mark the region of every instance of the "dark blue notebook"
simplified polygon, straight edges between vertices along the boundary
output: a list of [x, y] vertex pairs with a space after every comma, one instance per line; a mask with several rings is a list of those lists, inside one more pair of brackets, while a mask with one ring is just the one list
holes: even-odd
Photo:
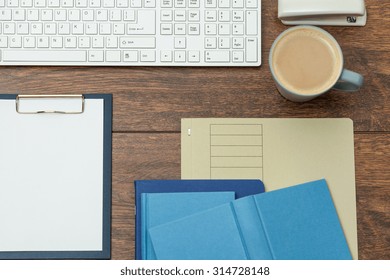
[[190, 260], [201, 259], [205, 260], [240, 259], [256, 260], [263, 259], [292, 259], [299, 260], [352, 259], [338, 216], [325, 180], [320, 180], [262, 194], [247, 197], [168, 223], [148, 229], [157, 259], [165, 259], [174, 260], [179, 259]]
[[136, 234], [135, 239], [136, 255], [136, 259], [143, 259], [142, 252], [142, 231], [141, 227], [142, 223], [142, 214], [141, 197], [142, 193], [173, 193], [178, 192], [182, 193], [187, 192], [235, 192], [235, 199], [264, 192], [264, 184], [259, 180], [139, 180], [134, 182], [135, 192], [136, 214]]

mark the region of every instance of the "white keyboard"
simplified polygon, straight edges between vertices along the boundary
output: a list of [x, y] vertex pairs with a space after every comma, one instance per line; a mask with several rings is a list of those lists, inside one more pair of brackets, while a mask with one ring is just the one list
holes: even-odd
[[255, 0], [0, 0], [0, 65], [58, 65], [113, 66], [259, 66], [261, 62], [261, 0]]

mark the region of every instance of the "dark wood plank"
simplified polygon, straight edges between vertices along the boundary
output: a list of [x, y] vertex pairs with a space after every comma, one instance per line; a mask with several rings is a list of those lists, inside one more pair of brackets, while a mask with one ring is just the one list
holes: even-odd
[[164, 133], [146, 134], [131, 134], [115, 133], [113, 136], [113, 159], [112, 224], [112, 259], [135, 259], [135, 250], [134, 246], [135, 238], [135, 222], [134, 218], [135, 214], [134, 189], [133, 180], [150, 179], [180, 179], [180, 138], [179, 134], [168, 134]]
[[278, 34], [287, 28], [277, 18], [277, 1], [263, 0], [262, 5], [262, 53], [263, 65], [258, 68], [173, 68], [150, 67], [115, 68], [103, 67], [0, 67], [0, 87], [2, 93], [30, 93], [34, 94], [51, 93], [85, 93], [90, 92], [101, 93], [105, 92], [114, 94], [114, 131], [179, 131], [181, 118], [186, 117], [349, 117], [354, 119], [356, 131], [390, 131], [390, 102], [387, 92], [390, 87], [390, 32], [390, 1], [366, 0], [369, 16], [367, 26], [356, 28], [334, 27], [325, 27], [340, 43], [344, 52], [346, 67], [359, 72], [365, 76], [365, 85], [362, 90], [356, 93], [333, 92], [314, 101], [303, 104], [296, 104], [285, 100], [278, 94], [271, 77], [267, 60], [272, 42]]
[[357, 191], [357, 196], [358, 202], [357, 206], [359, 249], [360, 259], [390, 259], [390, 160], [390, 134], [357, 134], [355, 138], [356, 171]]
[[[134, 204], [133, 181], [137, 179], [180, 179], [180, 134], [176, 133], [125, 133], [115, 133], [113, 140], [113, 189], [112, 258], [117, 259], [134, 259]], [[360, 259], [390, 259], [390, 187], [390, 157], [389, 153], [390, 141], [390, 134], [357, 134], [355, 138], [356, 146], [356, 171], [359, 255]]]

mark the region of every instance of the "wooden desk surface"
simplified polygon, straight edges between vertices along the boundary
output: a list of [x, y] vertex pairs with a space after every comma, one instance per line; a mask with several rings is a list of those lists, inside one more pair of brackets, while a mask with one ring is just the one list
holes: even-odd
[[133, 181], [137, 179], [180, 179], [180, 119], [186, 117], [323, 117], [347, 117], [354, 120], [359, 254], [359, 259], [390, 259], [390, 47], [390, 1], [366, 0], [369, 21], [365, 27], [348, 28], [342, 27], [324, 27], [340, 42], [345, 58], [345, 67], [363, 74], [365, 78], [365, 86], [357, 93], [333, 92], [308, 103], [296, 104], [283, 99], [277, 92], [272, 80], [267, 59], [272, 41], [286, 28], [277, 18], [277, 1], [262, 0], [262, 53], [263, 65], [257, 68], [185, 68], [137, 67], [122, 68], [98, 67], [0, 67], [0, 93], [36, 94], [114, 93], [112, 232], [112, 259], [134, 259], [134, 204]]

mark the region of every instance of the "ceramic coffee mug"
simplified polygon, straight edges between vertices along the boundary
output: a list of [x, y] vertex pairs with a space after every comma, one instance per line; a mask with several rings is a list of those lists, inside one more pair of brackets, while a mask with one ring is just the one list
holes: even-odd
[[320, 28], [312, 26], [297, 26], [288, 29], [279, 35], [273, 44], [270, 51], [269, 62], [272, 75], [275, 81], [280, 94], [289, 100], [297, 102], [303, 102], [308, 101], [328, 92], [331, 88], [346, 91], [357, 91], [363, 84], [363, 78], [360, 74], [344, 69], [343, 68], [343, 55], [339, 45], [332, 35]]

